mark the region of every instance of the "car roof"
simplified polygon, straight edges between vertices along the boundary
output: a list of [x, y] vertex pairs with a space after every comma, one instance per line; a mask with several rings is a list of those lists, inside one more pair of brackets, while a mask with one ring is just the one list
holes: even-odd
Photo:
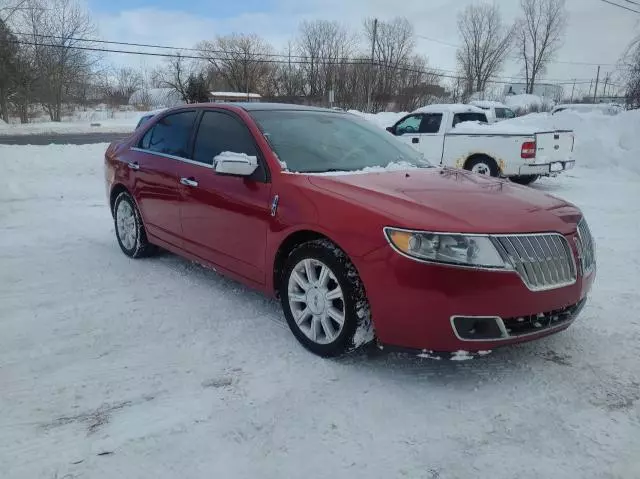
[[181, 105], [173, 109], [174, 110], [189, 108], [214, 108], [218, 107], [228, 109], [241, 109], [248, 112], [257, 111], [312, 111], [333, 113], [336, 114], [345, 113], [345, 112], [333, 109], [302, 105], [284, 103], [252, 102], [205, 102], [207, 103], [187, 104]]
[[478, 113], [487, 114], [484, 110], [472, 105], [458, 104], [434, 104], [430, 105], [416, 109], [413, 113], [420, 113], [439, 112], [446, 111], [454, 113]]
[[482, 108], [508, 108], [506, 105], [500, 102], [495, 101], [483, 100], [475, 100], [470, 102], [470, 105], [475, 106]]

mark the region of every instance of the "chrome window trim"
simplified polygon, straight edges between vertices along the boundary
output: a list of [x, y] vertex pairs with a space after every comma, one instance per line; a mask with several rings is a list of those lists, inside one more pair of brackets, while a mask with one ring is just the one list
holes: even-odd
[[213, 169], [213, 165], [208, 164], [199, 162], [185, 158], [169, 154], [162, 153], [144, 149], [137, 147], [131, 147], [130, 150], [153, 155], [166, 158], [175, 160], [189, 164], [203, 167], [209, 169]]
[[[556, 232], [530, 233], [515, 233], [499, 234], [493, 233], [489, 234], [473, 233], [438, 232], [418, 230], [388, 226], [383, 227], [383, 234], [387, 242], [395, 252], [404, 257], [420, 263], [478, 271], [485, 271], [507, 273], [515, 273], [521, 280], [528, 290], [535, 292], [549, 291], [575, 285], [578, 279], [578, 270], [575, 255], [566, 237], [560, 233]], [[390, 239], [387, 230], [404, 231], [402, 232], [442, 235], [472, 237], [480, 237], [489, 238], [499, 254], [508, 265], [509, 260], [505, 258], [503, 248], [499, 248], [495, 246], [496, 238], [501, 237], [520, 237], [524, 236], [539, 237], [557, 236], [561, 238], [573, 265], [574, 277], [571, 281], [551, 285], [542, 287], [535, 287], [529, 284], [523, 276], [512, 266], [507, 266], [503, 268], [497, 267], [476, 266], [461, 264], [441, 262], [419, 258], [407, 254], [398, 249]]]

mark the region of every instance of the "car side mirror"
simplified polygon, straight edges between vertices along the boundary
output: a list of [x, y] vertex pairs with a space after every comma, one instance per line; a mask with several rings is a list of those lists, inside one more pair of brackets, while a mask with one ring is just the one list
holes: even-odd
[[241, 153], [227, 152], [223, 152], [213, 158], [213, 162], [214, 170], [217, 174], [239, 176], [251, 176], [258, 167], [257, 157], [248, 155]]
[[395, 126], [388, 126], [390, 127], [386, 127], [386, 130], [392, 134], [396, 134]]

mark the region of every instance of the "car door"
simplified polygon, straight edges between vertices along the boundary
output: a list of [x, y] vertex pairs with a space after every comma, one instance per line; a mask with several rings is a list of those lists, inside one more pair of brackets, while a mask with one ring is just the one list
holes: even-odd
[[180, 170], [181, 160], [188, 158], [190, 140], [196, 115], [195, 109], [169, 114], [159, 119], [142, 137], [135, 147], [130, 150], [129, 167], [135, 170], [134, 193], [149, 234], [178, 247], [182, 247], [182, 230], [180, 218], [180, 209], [182, 201], [180, 185]]
[[[251, 133], [244, 123], [232, 113], [221, 110], [204, 110], [198, 125], [194, 143], [192, 163], [184, 166], [182, 180], [183, 205], [181, 211], [181, 219], [186, 249], [190, 252], [236, 274], [261, 284], [265, 282], [265, 269], [266, 237], [271, 215], [271, 187], [268, 170]], [[241, 153], [258, 158], [259, 167], [251, 177], [245, 177], [216, 174], [212, 166], [214, 157], [223, 152]]]
[[411, 145], [423, 154], [427, 160], [435, 164], [439, 164], [441, 160], [444, 137], [440, 132], [443, 117], [442, 113], [421, 113], [409, 115], [398, 122], [395, 128], [395, 133], [402, 141]]
[[395, 126], [393, 132], [402, 142], [409, 144], [421, 152], [420, 143], [420, 125], [422, 121], [423, 114], [411, 114], [401, 119]]

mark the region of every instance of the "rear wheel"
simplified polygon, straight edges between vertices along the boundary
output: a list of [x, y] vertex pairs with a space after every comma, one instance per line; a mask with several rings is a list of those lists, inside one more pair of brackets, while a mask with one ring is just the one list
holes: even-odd
[[357, 349], [373, 340], [373, 330], [371, 322], [368, 303], [363, 285], [355, 268], [345, 253], [328, 240], [315, 240], [301, 245], [294, 249], [287, 259], [280, 284], [281, 302], [288, 325], [299, 342], [310, 351], [322, 357], [335, 357]]
[[115, 224], [116, 236], [120, 247], [125, 254], [132, 258], [137, 258], [147, 256], [155, 251], [155, 247], [148, 242], [146, 234], [139, 211], [133, 199], [128, 192], [122, 192], [117, 197], [114, 203], [113, 215]]
[[510, 180], [515, 183], [522, 185], [529, 185], [536, 181], [539, 177], [539, 175], [520, 175], [522, 176], [518, 176], [510, 177]]
[[465, 168], [466, 169], [474, 173], [479, 174], [495, 177], [499, 176], [499, 169], [494, 159], [484, 155], [482, 156], [478, 156], [474, 158], [467, 161]]

